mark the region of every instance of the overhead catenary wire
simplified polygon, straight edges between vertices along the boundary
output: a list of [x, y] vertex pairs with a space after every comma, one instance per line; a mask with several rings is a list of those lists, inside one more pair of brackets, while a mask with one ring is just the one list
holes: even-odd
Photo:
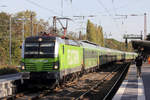
[[116, 24], [116, 22], [113, 17], [110, 13], [109, 11], [101, 1], [102, 0], [97, 0], [98, 4], [100, 4], [103, 8], [105, 11], [106, 12], [107, 12], [109, 16], [115, 24], [116, 28], [117, 30], [119, 26]]
[[[114, 16], [117, 15], [117, 9], [115, 7], [114, 0], [112, 0], [112, 7], [114, 14]], [[115, 23], [116, 27], [118, 27], [119, 30], [119, 26], [118, 23]], [[116, 22], [116, 21], [113, 17], [113, 21]]]
[[31, 4], [36, 6], [40, 8], [48, 11], [54, 13], [52, 14], [60, 15], [60, 14], [51, 9], [50, 9], [46, 7], [42, 6], [39, 4], [31, 0], [24, 0]]
[[114, 1], [112, 1], [112, 6], [114, 14], [116, 15], [117, 13], [115, 6]]
[[109, 11], [104, 5], [101, 1], [102, 0], [97, 0], [97, 1], [104, 9], [108, 14], [110, 16], [112, 16]]

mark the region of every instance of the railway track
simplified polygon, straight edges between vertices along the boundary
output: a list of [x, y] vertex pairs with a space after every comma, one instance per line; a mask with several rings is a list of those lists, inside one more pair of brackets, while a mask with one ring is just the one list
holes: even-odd
[[[126, 64], [122, 65], [117, 65], [112, 67], [112, 69], [104, 70], [104, 72], [100, 72], [90, 73], [82, 77], [77, 81], [76, 81], [69, 85], [67, 83], [65, 87], [46, 96], [38, 100], [84, 100], [82, 99], [93, 100], [100, 99], [100, 100], [104, 98], [104, 99], [106, 98], [107, 99], [111, 94], [113, 90], [113, 89], [110, 88], [113, 87], [113, 84], [115, 84], [116, 79], [113, 79], [113, 77], [118, 78], [117, 76], [120, 76], [123, 71], [123, 70], [127, 70], [129, 65]], [[126, 69], [123, 68], [126, 66]], [[111, 90], [110, 92], [108, 91]], [[104, 91], [106, 92], [101, 92]], [[124, 75], [123, 73], [122, 75]], [[107, 88], [108, 86], [109, 88]], [[112, 70], [113, 69], [115, 70]], [[108, 93], [110, 94], [107, 94]]]
[[130, 65], [130, 63], [125, 66], [125, 67], [122, 71], [120, 75], [117, 79], [115, 83], [113, 85], [109, 91], [105, 96], [103, 99], [104, 100], [108, 100], [112, 98], [118, 89], [120, 85], [124, 79], [127, 73], [128, 69]]
[[[90, 100], [95, 100], [102, 99], [106, 100], [111, 97], [112, 97], [112, 92], [114, 88], [118, 83], [120, 80], [124, 75], [124, 74], [128, 68], [129, 65], [127, 64], [122, 64], [124, 65], [117, 64], [119, 65], [111, 65], [111, 70], [110, 68], [106, 69], [101, 69], [101, 71], [85, 74], [87, 75], [84, 75], [78, 79], [74, 80], [73, 82], [69, 82], [64, 84], [60, 87], [53, 90], [42, 90], [38, 91], [31, 93], [33, 92], [26, 92], [17, 94], [12, 97], [9, 98], [4, 100], [81, 100], [85, 99]], [[117, 80], [112, 78], [118, 78], [118, 80], [116, 81]], [[121, 75], [119, 78], [116, 76], [118, 76]]]
[[127, 64], [125, 68], [122, 68], [125, 66], [123, 65], [120, 67], [116, 68], [111, 72], [103, 77], [103, 79], [96, 84], [94, 85], [88, 90], [77, 98], [74, 100], [81, 100], [86, 99], [91, 100], [95, 99], [93, 98], [94, 97], [90, 98], [91, 94], [90, 94], [94, 89], [98, 88], [102, 88], [102, 83], [106, 82], [104, 81], [108, 82], [106, 80], [112, 79], [114, 76], [118, 74], [118, 73], [115, 72], [123, 70], [121, 71], [123, 71], [117, 80], [112, 86], [110, 84], [111, 89], [109, 90], [108, 91], [105, 95], [100, 98], [102, 99], [98, 98], [94, 98], [96, 99], [100, 100], [98, 99], [103, 100], [101, 99], [105, 100], [109, 100], [113, 97], [112, 92], [113, 94], [114, 89], [118, 84], [119, 83], [121, 78], [122, 78], [125, 73], [125, 70], [126, 72], [129, 66], [129, 63], [128, 66]]
[[49, 93], [53, 91], [50, 90], [45, 90], [41, 91], [33, 93], [24, 93], [20, 95], [19, 93], [17, 97], [16, 95], [16, 98], [13, 100], [35, 100], [39, 99], [43, 97]]

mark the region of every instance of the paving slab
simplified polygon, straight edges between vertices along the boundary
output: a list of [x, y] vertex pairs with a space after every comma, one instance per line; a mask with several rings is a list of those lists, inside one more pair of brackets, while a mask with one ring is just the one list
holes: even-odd
[[136, 72], [137, 70], [135, 65], [131, 65], [129, 69], [128, 74], [122, 84], [118, 90], [116, 94], [113, 98], [113, 100], [150, 100], [150, 64], [143, 64], [142, 69], [142, 76], [141, 78], [137, 78]]

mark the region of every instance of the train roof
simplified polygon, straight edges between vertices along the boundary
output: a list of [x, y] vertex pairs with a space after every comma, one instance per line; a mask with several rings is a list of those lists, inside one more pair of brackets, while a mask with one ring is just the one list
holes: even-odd
[[94, 45], [98, 46], [98, 44], [91, 42], [87, 40], [81, 40], [81, 42], [82, 42]]
[[57, 40], [61, 43], [69, 45], [77, 46], [81, 46], [85, 48], [93, 48], [102, 50], [108, 52], [116, 52], [120, 53], [133, 54], [138, 54], [134, 52], [129, 52], [121, 51], [113, 49], [102, 47], [95, 43], [85, 40], [77, 41], [77, 40], [63, 39], [59, 37], [53, 36], [29, 36], [31, 37], [27, 37], [25, 41], [26, 42], [31, 42], [29, 41], [35, 42], [39, 42], [40, 37], [42, 40], [43, 41], [53, 41]]
[[82, 40], [80, 41], [79, 41], [81, 45], [85, 48], [98, 48], [98, 44], [96, 44], [92, 42], [86, 40]]

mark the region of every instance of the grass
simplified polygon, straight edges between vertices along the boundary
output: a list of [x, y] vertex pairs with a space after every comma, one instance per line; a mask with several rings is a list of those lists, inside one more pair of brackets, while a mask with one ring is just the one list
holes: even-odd
[[19, 71], [18, 67], [17, 69], [16, 66], [12, 65], [0, 65], [0, 75], [12, 74], [20, 72]]

